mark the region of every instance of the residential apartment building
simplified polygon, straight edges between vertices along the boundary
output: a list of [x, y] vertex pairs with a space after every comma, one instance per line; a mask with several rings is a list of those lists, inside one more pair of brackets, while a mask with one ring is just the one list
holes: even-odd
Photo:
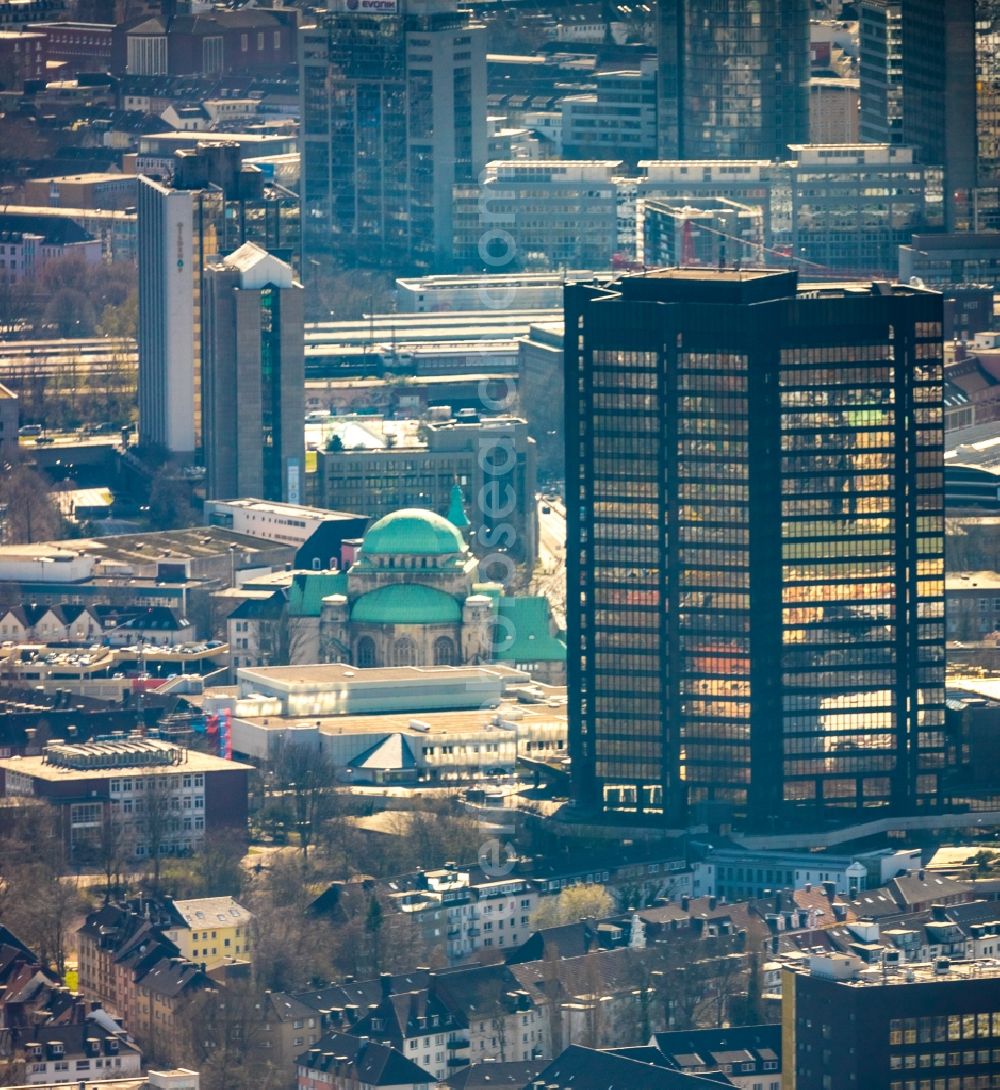
[[211, 262], [205, 267], [203, 287], [203, 443], [207, 498], [225, 500], [257, 495], [266, 501], [299, 503], [303, 495], [305, 465], [304, 432], [305, 397], [304, 390], [303, 290], [290, 265], [249, 241], [227, 256]]
[[46, 74], [46, 35], [40, 32], [19, 28], [1, 28], [0, 33], [0, 63], [5, 73], [5, 80], [10, 79], [10, 89], [22, 90], [26, 81], [44, 81]]
[[158, 903], [144, 899], [121, 904], [110, 903], [89, 914], [76, 933], [79, 988], [121, 1019], [146, 1052], [155, 1055], [175, 1055], [189, 1050], [190, 1028], [187, 1012], [191, 999], [216, 987], [215, 982], [197, 965], [182, 958], [178, 947], [162, 933], [172, 920]]
[[657, 12], [658, 28], [660, 157], [667, 159], [776, 159], [784, 157], [786, 145], [807, 140], [809, 120], [809, 0], [727, 0], [706, 10], [703, 0], [660, 0]]
[[6, 204], [4, 208], [5, 222], [13, 231], [23, 226], [30, 231], [45, 221], [64, 220], [76, 225], [91, 238], [100, 240], [103, 259], [111, 261], [137, 261], [137, 215], [134, 207], [130, 210], [115, 210]]
[[764, 270], [704, 272], [680, 269], [626, 277], [608, 288], [575, 285], [567, 289], [566, 324], [580, 333], [567, 366], [567, 480], [574, 483], [567, 511], [568, 584], [581, 590], [568, 598], [570, 739], [575, 799], [588, 811], [677, 826], [712, 815], [770, 829], [786, 821], [849, 821], [863, 814], [926, 812], [943, 802], [948, 751], [944, 735], [943, 439], [941, 301], [933, 292], [877, 284], [799, 292], [795, 274]]
[[61, 62], [64, 67], [60, 69], [60, 75], [71, 76], [86, 72], [93, 73], [110, 71], [111, 65], [114, 23], [51, 21], [30, 24], [30, 29], [44, 34], [46, 39], [45, 52], [48, 61]]
[[381, 1090], [386, 1087], [395, 1090], [426, 1090], [435, 1081], [434, 1076], [391, 1046], [341, 1033], [333, 1032], [321, 1038], [316, 1045], [299, 1055], [296, 1060], [297, 1090]]
[[253, 915], [231, 897], [206, 897], [186, 900], [165, 899], [164, 906], [173, 917], [162, 933], [179, 948], [182, 957], [210, 970], [218, 965], [233, 961], [251, 961]]
[[101, 241], [71, 220], [21, 214], [9, 214], [5, 208], [0, 214], [0, 281], [8, 285], [33, 281], [50, 261], [75, 256], [91, 266], [101, 262], [103, 250]]
[[356, 264], [448, 271], [452, 237], [452, 185], [472, 185], [487, 159], [485, 27], [458, 10], [453, 0], [402, 0], [387, 5], [370, 2], [322, 13], [314, 24], [300, 31], [300, 69], [302, 133], [302, 204], [307, 243], [312, 254]]

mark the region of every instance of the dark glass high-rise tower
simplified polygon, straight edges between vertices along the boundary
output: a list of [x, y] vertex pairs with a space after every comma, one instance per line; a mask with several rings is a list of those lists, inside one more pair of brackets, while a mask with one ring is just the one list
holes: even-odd
[[948, 755], [944, 730], [942, 301], [934, 292], [878, 284], [798, 290], [794, 272], [672, 270], [625, 278], [605, 288], [579, 285], [566, 289], [567, 542], [568, 613], [571, 758], [576, 802], [586, 810], [677, 826], [707, 817], [767, 830], [788, 824], [926, 810], [939, 805]]
[[447, 268], [452, 256], [452, 186], [473, 183], [487, 158], [485, 27], [457, 8], [453, 0], [349, 0], [316, 15], [317, 24], [302, 28], [300, 42], [302, 193], [304, 236], [312, 260], [323, 267], [330, 264], [429, 269]]
[[659, 157], [666, 159], [785, 159], [788, 145], [809, 140], [809, 0], [658, 0], [659, 111]]
[[901, 144], [903, 139], [902, 42], [902, 0], [862, 0], [859, 9], [860, 67], [860, 111], [859, 136], [865, 142]]

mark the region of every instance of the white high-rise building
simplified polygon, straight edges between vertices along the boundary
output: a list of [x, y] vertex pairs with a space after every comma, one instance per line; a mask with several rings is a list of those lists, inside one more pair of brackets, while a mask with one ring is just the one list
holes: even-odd
[[138, 195], [139, 307], [138, 332], [139, 362], [138, 396], [139, 408], [139, 440], [144, 444], [157, 444], [176, 454], [192, 454], [196, 447], [196, 407], [201, 406], [195, 364], [197, 352], [195, 313], [192, 192], [171, 189], [147, 178], [140, 178]]

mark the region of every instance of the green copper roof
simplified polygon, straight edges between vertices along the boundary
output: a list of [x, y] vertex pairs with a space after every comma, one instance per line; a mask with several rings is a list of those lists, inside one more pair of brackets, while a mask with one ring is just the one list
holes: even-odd
[[364, 595], [354, 603], [351, 614], [351, 622], [385, 624], [419, 624], [456, 623], [461, 620], [461, 609], [458, 602], [449, 595], [434, 588], [418, 584], [399, 584], [381, 587]]
[[[498, 623], [496, 633], [498, 644], [494, 654], [497, 661], [518, 663], [537, 662], [563, 662], [566, 658], [566, 644], [551, 634], [549, 603], [544, 597], [504, 598], [498, 600]], [[507, 646], [508, 639], [513, 641]]]
[[322, 598], [334, 594], [347, 594], [347, 572], [337, 572], [299, 572], [294, 575], [289, 591], [288, 614], [294, 617], [320, 617]]
[[449, 509], [447, 517], [450, 522], [459, 529], [464, 529], [470, 526], [470, 522], [466, 514], [464, 507], [464, 497], [460, 486], [457, 483], [453, 485], [451, 492]]
[[431, 511], [417, 508], [409, 508], [394, 512], [376, 521], [364, 535], [362, 549], [363, 553], [369, 555], [392, 554], [437, 556], [463, 552], [466, 547], [460, 532], [451, 522]]

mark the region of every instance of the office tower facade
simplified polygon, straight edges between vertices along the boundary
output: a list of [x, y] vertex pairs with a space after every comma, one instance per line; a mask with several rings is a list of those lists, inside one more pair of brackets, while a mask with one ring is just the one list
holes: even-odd
[[475, 184], [454, 187], [453, 254], [460, 263], [503, 271], [518, 269], [528, 254], [544, 254], [551, 268], [606, 268], [623, 241], [620, 231], [623, 163], [619, 160], [596, 161], [538, 160], [491, 161]]
[[589, 811], [677, 827], [696, 819], [729, 821], [760, 829], [936, 807], [949, 754], [944, 740], [942, 303], [934, 292], [877, 284], [797, 292], [795, 272], [674, 270], [626, 278], [606, 288], [573, 285], [566, 292], [566, 344], [567, 542], [568, 613], [571, 758], [576, 804]]
[[252, 496], [271, 501], [301, 503], [301, 483], [304, 470], [304, 386], [303, 291], [290, 266], [250, 241], [225, 258], [209, 264], [204, 273], [204, 450], [208, 499], [230, 499]]
[[300, 40], [302, 191], [305, 227], [310, 253], [323, 263], [429, 269], [446, 267], [450, 261], [452, 185], [473, 183], [486, 159], [486, 87], [485, 28], [457, 10], [454, 0], [361, 0], [322, 14], [317, 24], [303, 28]]
[[659, 104], [660, 157], [666, 159], [784, 159], [787, 145], [809, 141], [809, 0], [660, 0], [658, 7]]
[[192, 283], [193, 218], [190, 193], [174, 191], [150, 179], [140, 178], [137, 203], [139, 270], [138, 316], [137, 337], [139, 353], [138, 391], [139, 437], [141, 444], [155, 444], [177, 454], [192, 455], [196, 447], [195, 406], [200, 400], [200, 377], [195, 374], [195, 298]]
[[864, 142], [898, 144], [903, 143], [903, 101], [902, 14], [903, 0], [861, 0], [859, 7], [860, 73], [860, 108], [859, 137]]
[[902, 35], [903, 143], [913, 147], [919, 162], [942, 166], [944, 174], [946, 229], [967, 230], [971, 226], [977, 173], [976, 0], [906, 0], [903, 6]]
[[172, 186], [141, 176], [138, 189], [137, 222], [139, 269], [138, 373], [139, 441], [160, 445], [172, 454], [190, 458], [202, 445], [202, 345], [201, 308], [202, 272], [210, 259], [233, 250], [246, 241], [254, 241], [297, 266], [300, 257], [298, 197], [282, 187], [266, 184], [258, 168], [241, 165], [238, 146], [229, 144], [206, 145], [177, 154]]
[[[865, 936], [854, 949], [864, 949], [865, 960], [856, 954], [810, 955], [803, 965], [781, 971], [782, 1043], [782, 1086], [790, 1090], [807, 1090], [819, 1086], [832, 1090], [895, 1090], [1000, 1087], [1000, 972], [994, 958], [968, 954], [962, 960], [939, 956], [927, 962], [913, 962], [900, 932], [882, 936], [882, 959], [872, 959], [868, 951], [880, 944], [878, 924], [865, 920], [857, 929]], [[935, 938], [955, 929], [952, 909], [936, 904], [926, 928]], [[947, 939], [939, 946], [948, 950]]]
[[637, 211], [638, 257], [645, 267], [692, 266], [715, 268], [740, 263], [752, 266], [760, 262], [764, 243], [763, 210], [720, 198], [703, 198], [674, 202], [653, 199], [641, 200]]
[[940, 167], [914, 163], [912, 148], [880, 144], [791, 146], [792, 161], [788, 164], [791, 182], [793, 230], [792, 243], [795, 256], [827, 269], [842, 270], [856, 276], [891, 276], [897, 267], [899, 246], [908, 243], [915, 232], [941, 228], [943, 195]]

